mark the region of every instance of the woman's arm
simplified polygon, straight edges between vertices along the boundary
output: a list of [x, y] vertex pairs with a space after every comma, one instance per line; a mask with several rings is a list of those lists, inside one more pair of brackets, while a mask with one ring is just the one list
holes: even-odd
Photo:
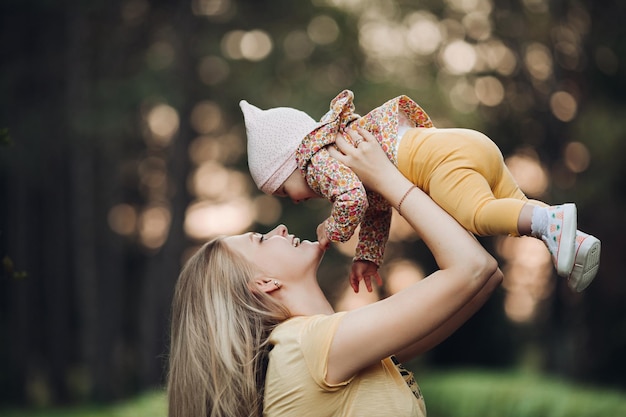
[[407, 193], [413, 186], [393, 165], [373, 137], [367, 131], [359, 130], [362, 142], [355, 148], [339, 138], [336, 144], [342, 152], [331, 150], [333, 156], [353, 169], [366, 186], [384, 196], [395, 208], [402, 198], [402, 213], [431, 251], [440, 269], [423, 280], [388, 298], [346, 314], [335, 335], [330, 351], [327, 378], [330, 383], [343, 381], [362, 369], [389, 355], [399, 353], [416, 353], [433, 346], [454, 331], [482, 305], [499, 279], [500, 274], [496, 262], [471, 235], [422, 191], [416, 188]]
[[395, 355], [399, 361], [405, 362], [414, 358], [430, 350], [446, 339], [451, 335], [463, 324], [480, 309], [492, 294], [495, 289], [500, 286], [503, 276], [499, 268], [489, 279], [475, 297], [444, 323], [429, 334], [422, 338], [417, 342], [407, 347], [396, 352]]

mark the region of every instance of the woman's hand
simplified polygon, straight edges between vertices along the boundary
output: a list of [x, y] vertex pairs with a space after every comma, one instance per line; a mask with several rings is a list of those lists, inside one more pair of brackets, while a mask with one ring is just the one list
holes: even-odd
[[337, 135], [335, 144], [338, 150], [332, 147], [328, 148], [330, 155], [350, 168], [354, 171], [362, 182], [370, 189], [380, 193], [382, 190], [382, 183], [381, 179], [386, 175], [394, 176], [399, 174], [397, 170], [372, 134], [366, 130], [359, 127], [357, 130], [352, 129], [348, 129], [348, 133], [351, 137], [356, 146], [351, 145], [342, 135]]

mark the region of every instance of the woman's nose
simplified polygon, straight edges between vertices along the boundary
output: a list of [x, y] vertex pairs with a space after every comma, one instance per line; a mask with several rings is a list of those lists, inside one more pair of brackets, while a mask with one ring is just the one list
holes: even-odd
[[276, 235], [281, 236], [285, 236], [288, 234], [288, 230], [286, 226], [282, 224], [277, 226], [274, 229], [267, 233], [267, 235], [272, 236]]

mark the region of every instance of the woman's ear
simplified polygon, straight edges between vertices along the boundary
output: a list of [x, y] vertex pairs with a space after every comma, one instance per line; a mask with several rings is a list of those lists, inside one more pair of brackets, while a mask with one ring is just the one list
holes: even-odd
[[254, 290], [268, 294], [281, 288], [282, 285], [276, 280], [270, 278], [264, 277], [259, 277], [253, 280]]

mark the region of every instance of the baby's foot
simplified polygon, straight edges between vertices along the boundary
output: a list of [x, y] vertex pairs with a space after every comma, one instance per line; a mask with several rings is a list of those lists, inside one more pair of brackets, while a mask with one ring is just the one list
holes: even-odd
[[575, 204], [572, 203], [562, 204], [562, 205], [547, 207], [548, 217], [548, 225], [545, 232], [541, 237], [551, 254], [558, 275], [564, 277], [569, 277], [574, 265], [575, 257], [575, 241], [577, 225], [577, 212]]
[[569, 276], [568, 283], [570, 288], [578, 292], [582, 291], [592, 282], [596, 275], [599, 268], [601, 245], [600, 240], [593, 236], [577, 230], [575, 241], [575, 260], [573, 268]]

